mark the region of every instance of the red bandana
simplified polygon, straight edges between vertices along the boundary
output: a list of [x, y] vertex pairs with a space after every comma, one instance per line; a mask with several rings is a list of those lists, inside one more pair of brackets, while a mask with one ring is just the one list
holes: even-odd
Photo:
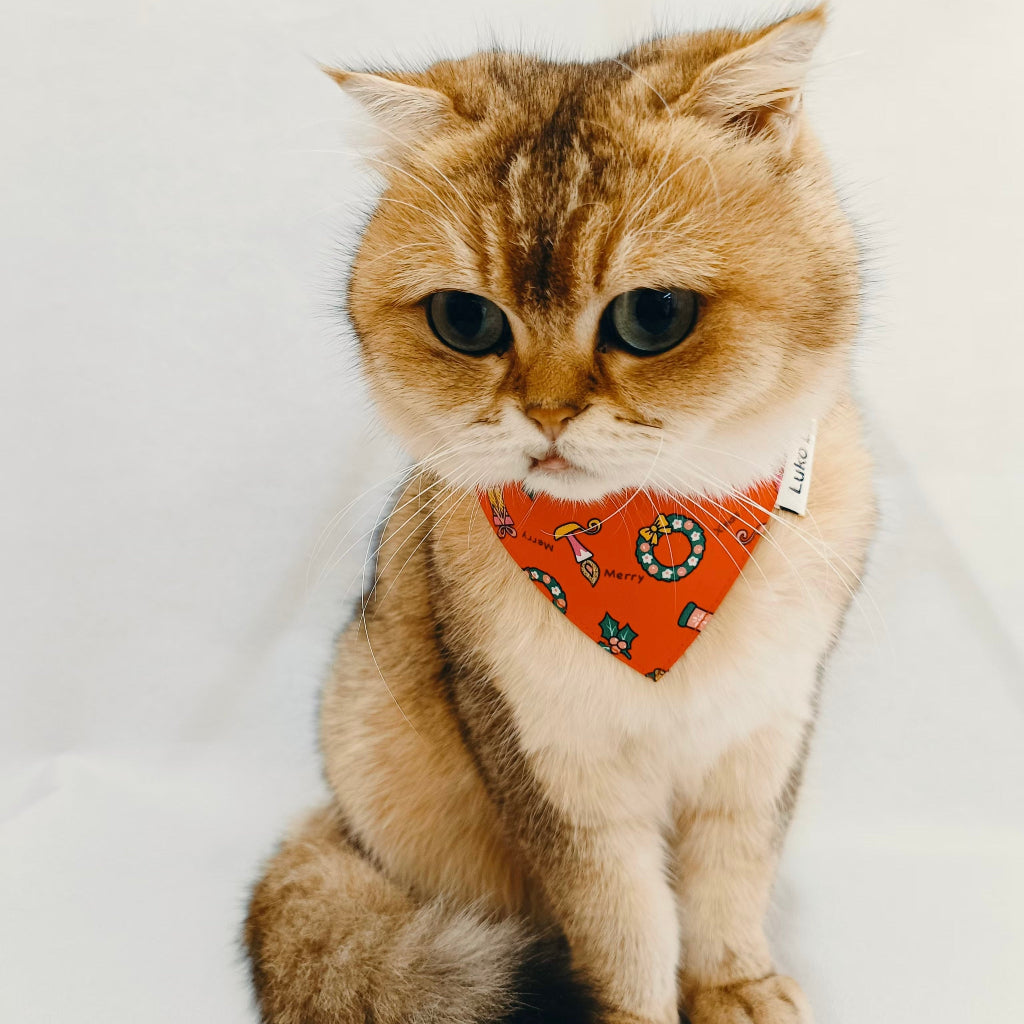
[[644, 493], [611, 495], [594, 502], [570, 503], [542, 495], [531, 497], [517, 484], [480, 494], [481, 504], [508, 553], [571, 622], [608, 652], [655, 681], [677, 661], [702, 630], [740, 574], [774, 507], [780, 485], [777, 479], [756, 484], [739, 497], [688, 500]]

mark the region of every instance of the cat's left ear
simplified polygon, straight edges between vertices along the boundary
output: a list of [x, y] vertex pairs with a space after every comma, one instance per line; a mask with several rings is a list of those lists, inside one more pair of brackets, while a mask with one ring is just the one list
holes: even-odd
[[770, 137], [785, 154], [791, 150], [799, 125], [803, 86], [813, 52], [823, 32], [826, 20], [825, 9], [822, 5], [779, 22], [753, 42], [730, 52], [716, 60], [703, 70], [689, 90], [678, 102], [678, 112], [697, 116], [722, 128], [736, 130], [750, 137]]
[[359, 102], [369, 116], [371, 125], [376, 131], [371, 142], [372, 147], [400, 161], [408, 161], [411, 151], [428, 140], [432, 135], [453, 125], [459, 119], [449, 97], [435, 90], [401, 81], [397, 77], [323, 67], [324, 71], [349, 95]]

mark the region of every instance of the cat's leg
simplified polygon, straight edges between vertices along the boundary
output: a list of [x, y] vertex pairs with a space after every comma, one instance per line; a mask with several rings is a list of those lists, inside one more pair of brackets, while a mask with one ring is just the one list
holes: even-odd
[[667, 870], [662, 808], [668, 806], [670, 794], [630, 767], [629, 758], [592, 759], [561, 746], [527, 754], [511, 706], [487, 677], [468, 668], [454, 677], [454, 692], [475, 757], [495, 799], [505, 833], [516, 842], [543, 896], [543, 903], [570, 943], [573, 965], [593, 989], [603, 1009], [597, 1019], [603, 1024], [678, 1024], [676, 976], [679, 954], [679, 929], [673, 893]]
[[[266, 1024], [527, 1024], [559, 1020], [580, 1024], [587, 1019], [572, 1003], [575, 992], [565, 951], [530, 937], [521, 922], [489, 916], [441, 899], [419, 900], [390, 880], [346, 833], [334, 811], [327, 809], [312, 814], [282, 845], [254, 889], [244, 932], [262, 1019]], [[564, 965], [560, 976], [554, 968], [559, 957]]]
[[761, 730], [728, 752], [709, 774], [699, 798], [684, 808], [678, 822], [676, 883], [683, 949], [679, 985], [682, 1006], [694, 1024], [806, 1024], [812, 1019], [806, 999], [796, 982], [775, 972], [763, 928], [781, 843], [798, 782], [806, 747], [807, 727], [799, 721]]
[[544, 852], [536, 851], [533, 858], [556, 916], [570, 943], [574, 965], [593, 986], [604, 1008], [601, 1024], [678, 1024], [676, 973], [679, 954], [679, 932], [670, 885], [666, 876], [664, 843], [661, 834], [644, 823], [619, 822], [587, 827], [570, 826], [559, 836], [551, 836]]

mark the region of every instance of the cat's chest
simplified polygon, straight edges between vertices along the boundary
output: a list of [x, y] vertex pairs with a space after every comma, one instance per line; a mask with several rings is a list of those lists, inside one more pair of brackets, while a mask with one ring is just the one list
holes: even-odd
[[696, 787], [708, 767], [730, 746], [776, 716], [804, 717], [813, 690], [815, 669], [835, 627], [847, 586], [822, 556], [821, 541], [809, 542], [800, 523], [787, 528], [774, 524], [702, 633], [665, 675], [655, 681], [634, 670], [610, 648], [599, 645], [559, 613], [498, 544], [480, 544], [473, 558], [455, 568], [460, 590], [453, 598], [461, 633], [485, 661], [495, 685], [512, 709], [523, 749], [552, 787], [588, 788], [605, 800], [613, 790], [623, 802], [661, 801], [668, 791]]

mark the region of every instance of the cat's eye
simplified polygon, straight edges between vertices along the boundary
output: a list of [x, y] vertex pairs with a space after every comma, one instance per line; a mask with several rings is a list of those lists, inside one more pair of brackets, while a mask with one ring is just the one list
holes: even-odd
[[613, 344], [637, 356], [648, 356], [665, 352], [679, 344], [690, 334], [696, 323], [699, 304], [697, 295], [693, 291], [674, 289], [644, 289], [631, 290], [618, 296], [609, 304], [602, 317], [601, 330], [603, 342]]
[[501, 309], [493, 302], [481, 296], [466, 292], [450, 290], [433, 293], [425, 302], [428, 322], [433, 332], [444, 344], [457, 351], [471, 355], [486, 355], [502, 351], [507, 347], [510, 339], [510, 330], [507, 319]]

